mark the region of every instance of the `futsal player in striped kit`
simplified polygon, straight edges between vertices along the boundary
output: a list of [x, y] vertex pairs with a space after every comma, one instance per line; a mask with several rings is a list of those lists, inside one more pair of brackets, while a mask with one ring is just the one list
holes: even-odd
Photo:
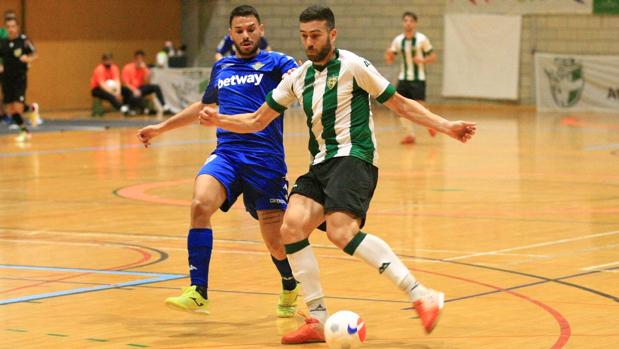
[[282, 237], [293, 273], [301, 284], [304, 298], [310, 313], [300, 328], [282, 337], [282, 344], [298, 344], [324, 341], [324, 324], [328, 315], [320, 282], [318, 264], [307, 237], [326, 219], [326, 235], [331, 242], [348, 254], [361, 259], [392, 282], [410, 298], [426, 332], [430, 333], [434, 329], [444, 302], [444, 293], [425, 287], [414, 277], [385, 241], [375, 235], [361, 231], [378, 179], [378, 152], [370, 101], [371, 96], [402, 117], [443, 133], [462, 142], [468, 141], [475, 134], [476, 124], [463, 121], [449, 121], [431, 112], [420, 104], [404, 97], [366, 60], [349, 51], [335, 48], [336, 32], [334, 14], [328, 7], [313, 5], [300, 14], [300, 30], [302, 43], [309, 60], [287, 77], [267, 96], [266, 101], [256, 112], [239, 115], [227, 115], [207, 106], [200, 113], [201, 123], [206, 126], [215, 126], [239, 133], [251, 133], [265, 128], [296, 100], [302, 104], [310, 131], [309, 148], [312, 160], [308, 172], [298, 178], [291, 191], [289, 204], [282, 227]]
[[[396, 55], [401, 55], [400, 73], [398, 77], [397, 92], [407, 98], [419, 101], [426, 101], [426, 65], [436, 62], [437, 57], [427, 36], [420, 32], [416, 31], [417, 23], [417, 15], [412, 12], [405, 12], [402, 17], [402, 24], [404, 32], [395, 37], [385, 54], [386, 64], [392, 64]], [[400, 144], [413, 144], [416, 140], [414, 132], [413, 124], [406, 120], [400, 119], [404, 128], [406, 133]], [[428, 131], [433, 138], [436, 133], [433, 129], [429, 128]]]

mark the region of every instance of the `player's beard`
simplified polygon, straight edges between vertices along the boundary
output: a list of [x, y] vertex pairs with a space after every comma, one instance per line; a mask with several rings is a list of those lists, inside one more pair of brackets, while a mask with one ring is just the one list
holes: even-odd
[[330, 53], [332, 50], [332, 46], [331, 41], [328, 37], [325, 45], [321, 50], [314, 54], [309, 52], [308, 48], [305, 51], [308, 58], [310, 60], [313, 62], [320, 62], [324, 60]]
[[241, 45], [240, 45], [235, 42], [233, 42], [234, 46], [235, 46], [236, 52], [238, 52], [241, 57], [250, 57], [254, 56], [259, 48], [258, 42], [254, 42], [253, 46], [251, 48], [247, 49], [243, 49]]

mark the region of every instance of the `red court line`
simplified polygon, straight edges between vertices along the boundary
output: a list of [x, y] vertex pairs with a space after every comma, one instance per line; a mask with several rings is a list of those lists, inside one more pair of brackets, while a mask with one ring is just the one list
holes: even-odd
[[[73, 273], [67, 276], [54, 279], [48, 280], [43, 281], [22, 286], [11, 289], [5, 290], [0, 291], [0, 294], [33, 287], [53, 282], [67, 280], [92, 273]], [[142, 258], [139, 260], [131, 263], [113, 267], [101, 270], [116, 270], [125, 269], [132, 266], [135, 266], [147, 261], [153, 257], [149, 252], [136, 248], [132, 247], [126, 247], [131, 250], [136, 251], [142, 255]]]
[[619, 124], [600, 124], [581, 120], [580, 118], [567, 116], [561, 120], [561, 124], [565, 126], [580, 128], [606, 129], [619, 129]]
[[160, 188], [162, 187], [175, 186], [183, 184], [193, 183], [194, 179], [183, 179], [183, 180], [160, 182], [145, 183], [122, 188], [116, 191], [116, 194], [125, 198], [148, 202], [155, 203], [179, 206], [189, 206], [191, 202], [187, 200], [171, 199], [145, 193], [149, 190]]
[[560, 329], [560, 333], [559, 337], [550, 349], [560, 349], [567, 343], [571, 335], [571, 328], [567, 319], [557, 311], [551, 307], [539, 301], [514, 291], [507, 290], [503, 288], [492, 285], [474, 280], [447, 274], [414, 268], [412, 268], [413, 270], [425, 273], [442, 276], [487, 287], [503, 292], [530, 302], [536, 305], [552, 315], [559, 325]]

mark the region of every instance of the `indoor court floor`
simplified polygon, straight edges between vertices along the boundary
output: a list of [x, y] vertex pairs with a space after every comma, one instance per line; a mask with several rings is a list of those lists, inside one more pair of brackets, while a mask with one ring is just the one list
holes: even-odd
[[[383, 107], [374, 107], [380, 158], [379, 182], [364, 229], [384, 238], [424, 284], [446, 292], [447, 301], [441, 321], [432, 335], [425, 335], [405, 296], [384, 278], [361, 262], [334, 248], [319, 230], [310, 239], [320, 262], [322, 282], [330, 312], [349, 310], [359, 313], [367, 322], [367, 348], [455, 349], [480, 348], [505, 349], [619, 348], [619, 120], [616, 115], [540, 114], [523, 107], [494, 106], [433, 109], [451, 119], [467, 119], [478, 123], [477, 135], [466, 145], [441, 135], [431, 138], [423, 128], [417, 128], [418, 144], [401, 146], [399, 121]], [[193, 177], [215, 145], [214, 130], [196, 125], [164, 134], [147, 150], [136, 141], [136, 126], [35, 133], [30, 144], [18, 144], [7, 134], [0, 136], [0, 349], [31, 348], [281, 348], [280, 335], [298, 327], [303, 318], [276, 319], [275, 312], [280, 286], [278, 275], [261, 240], [257, 224], [238, 202], [229, 213], [214, 215], [215, 244], [210, 276], [211, 316], [201, 316], [176, 312], [164, 307], [164, 298], [179, 294], [181, 287], [188, 285], [186, 242]], [[296, 110], [286, 116], [285, 137], [290, 183], [308, 169], [306, 120]], [[311, 344], [302, 348], [326, 348], [326, 344]]]

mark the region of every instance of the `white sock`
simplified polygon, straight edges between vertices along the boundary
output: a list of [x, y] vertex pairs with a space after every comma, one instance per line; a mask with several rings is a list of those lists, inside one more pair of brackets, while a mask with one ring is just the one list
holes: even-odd
[[307, 306], [310, 312], [310, 316], [319, 320], [323, 324], [325, 323], [328, 317], [328, 313], [324, 301], [323, 297], [307, 302]]
[[377, 269], [381, 275], [383, 275], [389, 279], [410, 297], [412, 301], [416, 300], [424, 295], [426, 290], [414, 277], [409, 270], [404, 264], [395, 254], [386, 242], [375, 235], [359, 232], [346, 247], [344, 251], [363, 260], [372, 267]]
[[294, 276], [300, 283], [303, 294], [311, 316], [316, 318], [323, 322], [326, 320], [327, 312], [323, 299], [324, 295], [321, 287], [318, 263], [314, 255], [308, 240], [305, 240], [285, 246], [288, 260]]

